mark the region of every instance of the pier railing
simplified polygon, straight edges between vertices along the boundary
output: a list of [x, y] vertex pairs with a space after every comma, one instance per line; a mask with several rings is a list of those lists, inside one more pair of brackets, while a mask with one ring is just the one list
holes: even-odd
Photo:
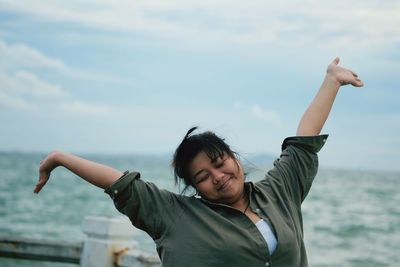
[[138, 244], [134, 239], [137, 229], [134, 228], [126, 218], [90, 217], [86, 217], [83, 226], [83, 231], [87, 237], [81, 242], [60, 241], [40, 239], [24, 238], [0, 238], [0, 257], [9, 257], [19, 259], [23, 259], [58, 262], [79, 264], [80, 267], [145, 267], [157, 267], [161, 266], [159, 258], [156, 254], [151, 254], [138, 250]]

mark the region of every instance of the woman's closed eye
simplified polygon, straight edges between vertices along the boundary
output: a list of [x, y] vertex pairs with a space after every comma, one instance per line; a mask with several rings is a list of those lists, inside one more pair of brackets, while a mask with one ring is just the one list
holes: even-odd
[[208, 179], [210, 175], [207, 173], [203, 173], [205, 174], [198, 175], [195, 179], [195, 183], [198, 184], [202, 182], [207, 180]]

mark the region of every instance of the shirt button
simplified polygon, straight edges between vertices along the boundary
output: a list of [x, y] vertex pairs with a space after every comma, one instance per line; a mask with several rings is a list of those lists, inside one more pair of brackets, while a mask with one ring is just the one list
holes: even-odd
[[266, 261], [265, 266], [270, 266], [270, 264], [271, 263], [267, 262]]
[[118, 190], [114, 190], [114, 194], [118, 194]]

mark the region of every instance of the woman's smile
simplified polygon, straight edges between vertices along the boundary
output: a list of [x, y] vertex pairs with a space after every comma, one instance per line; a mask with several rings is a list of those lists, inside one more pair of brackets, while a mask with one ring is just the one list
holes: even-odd
[[244, 175], [239, 162], [234, 158], [224, 155], [215, 159], [212, 159], [203, 151], [196, 155], [190, 165], [190, 169], [192, 174], [194, 184], [199, 194], [204, 198], [210, 201], [231, 205], [239, 200], [243, 197], [244, 187]]
[[231, 184], [231, 179], [233, 178], [230, 178], [232, 177], [228, 178], [224, 181], [221, 183], [220, 184], [217, 188], [217, 191], [226, 191], [230, 188]]

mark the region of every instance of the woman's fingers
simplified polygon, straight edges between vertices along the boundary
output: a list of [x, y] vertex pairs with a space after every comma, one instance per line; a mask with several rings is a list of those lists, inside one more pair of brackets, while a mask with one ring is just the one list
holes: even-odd
[[333, 60], [333, 62], [329, 65], [328, 70], [328, 74], [335, 78], [341, 85], [346, 85], [350, 84], [357, 87], [361, 87], [365, 84], [359, 78], [358, 74], [350, 69], [345, 68], [338, 65], [339, 63], [339, 57], [338, 57]]
[[44, 183], [41, 181], [39, 181], [36, 185], [34, 190], [34, 194], [35, 192], [36, 194], [39, 193], [42, 188]]
[[39, 180], [36, 185], [34, 191], [34, 193], [39, 193], [48, 181], [50, 177], [52, 171], [58, 166], [55, 157], [57, 153], [55, 150], [54, 152], [50, 153], [45, 159], [40, 162], [39, 169]]
[[36, 194], [40, 192], [40, 191], [43, 186], [41, 182], [38, 182], [35, 187], [34, 192], [35, 194], [36, 192]]
[[333, 60], [333, 63], [335, 63], [335, 65], [338, 65], [340, 61], [340, 59], [341, 58], [337, 57]]
[[39, 182], [38, 184], [36, 184], [34, 191], [34, 193], [38, 194], [40, 191], [42, 187]]
[[356, 78], [351, 84], [354, 86], [358, 87], [362, 87], [364, 84], [361, 79]]
[[35, 193], [39, 193], [43, 187], [47, 182], [49, 177], [47, 174], [40, 174], [40, 177], [38, 182], [35, 187], [34, 192]]

